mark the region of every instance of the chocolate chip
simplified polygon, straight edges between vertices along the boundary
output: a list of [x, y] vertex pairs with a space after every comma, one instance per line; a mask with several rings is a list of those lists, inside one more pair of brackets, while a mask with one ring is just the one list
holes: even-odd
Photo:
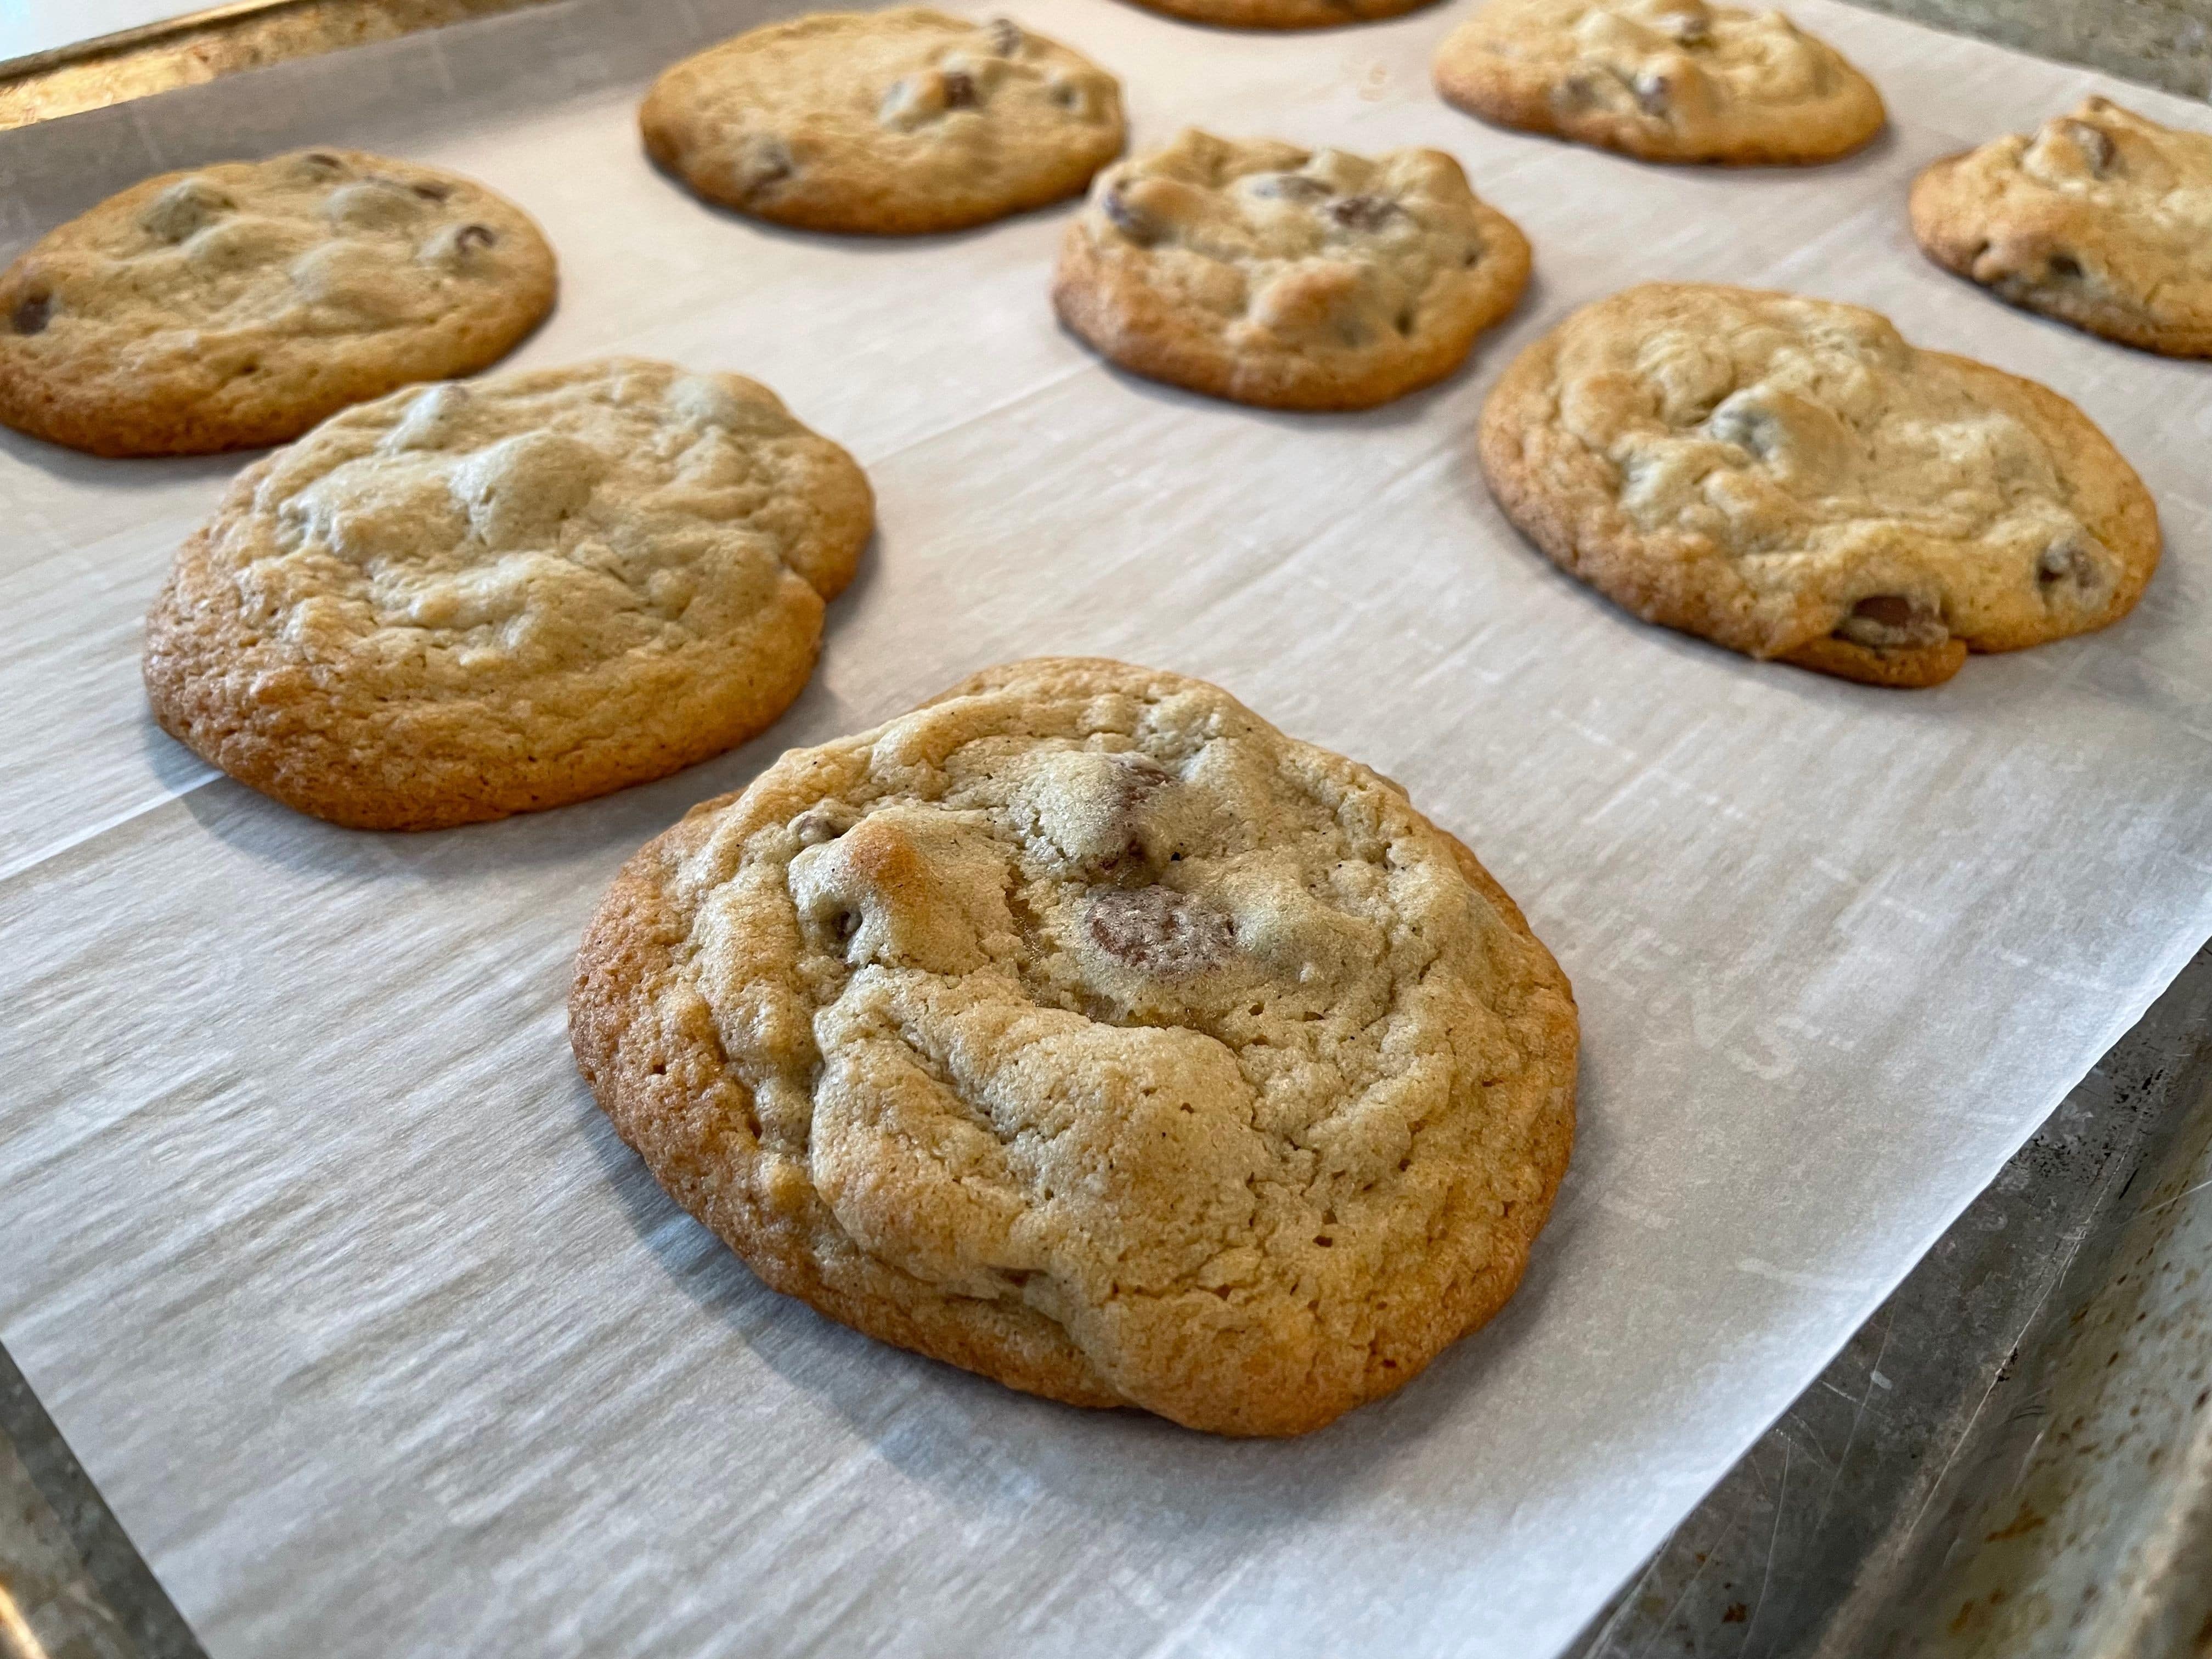
[[1004, 18], [994, 18], [987, 24], [992, 51], [1000, 57], [1012, 57], [1019, 51], [1024, 38], [1020, 28], [1010, 20]]
[[1264, 197], [1296, 200], [1310, 200], [1331, 195], [1331, 187], [1320, 179], [1299, 173], [1279, 173], [1255, 176], [1251, 186], [1253, 193]]
[[1647, 115], [1660, 117], [1666, 115], [1670, 105], [1670, 88], [1666, 76], [1656, 74], [1647, 74], [1638, 78], [1632, 85], [1638, 107]]
[[302, 159], [312, 166], [323, 170], [334, 171], [342, 170], [344, 165], [341, 158], [329, 152], [314, 151], [306, 153]]
[[1228, 957], [1234, 946], [1234, 920], [1203, 900], [1158, 885], [1135, 889], [1107, 889], [1095, 893], [1089, 904], [1086, 923], [1091, 938], [1102, 951], [1122, 963], [1144, 972], [1167, 976], [1192, 975], [1218, 965]]
[[1100, 192], [1098, 205], [1102, 212], [1122, 233], [1141, 245], [1149, 245], [1153, 236], [1152, 228], [1121, 193], [1119, 186], [1109, 186]]
[[1889, 629], [1905, 629], [1912, 626], [1917, 612], [1909, 599], [1897, 595], [1876, 595], [1860, 600], [1853, 607], [1852, 617]]
[[1950, 636], [1939, 612], [1901, 594], [1880, 594], [1861, 599], [1835, 632], [1838, 638], [1876, 649], [1917, 649], [1941, 644]]
[[15, 305], [10, 315], [10, 325], [15, 333], [26, 336], [40, 334], [47, 327], [52, 312], [52, 299], [50, 293], [40, 291], [25, 295]]
[[1747, 390], [1730, 394], [1706, 419], [1706, 430], [1716, 441], [1741, 447], [1759, 460], [1772, 460], [1781, 446], [1783, 429], [1771, 410], [1759, 404], [1755, 392]]
[[2078, 281], [2084, 276], [2084, 269], [2078, 258], [2069, 253], [2060, 252], [2051, 255], [2046, 263], [2047, 275], [2053, 279], [2062, 281]]
[[445, 184], [437, 182], [420, 182], [413, 185], [410, 187], [415, 195], [428, 201], [442, 203], [452, 195], [452, 187]]
[[2100, 128], [2081, 121], [2068, 118], [2058, 124], [2081, 152], [2094, 174], [2104, 177], [2117, 158], [2117, 149], [2110, 136]]
[[2079, 540], [2070, 535], [2051, 544], [2039, 556], [2036, 571], [2039, 585], [2045, 588], [2063, 581], [2084, 588], [2097, 585], [2100, 573], [2095, 559]]
[[854, 813], [841, 803], [825, 801], [818, 803], [791, 822], [791, 829], [803, 846], [811, 847], [838, 838], [849, 830], [855, 820]]
[[1175, 775], [1165, 768], [1142, 754], [1132, 753], [1119, 757], [1115, 778], [1124, 805], [1132, 806], [1148, 799], [1176, 781]]
[[1563, 111], [1571, 112], [1589, 108], [1603, 101], [1595, 77], [1587, 73], [1579, 73], [1565, 77], [1553, 87], [1551, 101]]
[[491, 228], [480, 223], [472, 222], [461, 227], [456, 234], [456, 246], [464, 252], [477, 247], [489, 247], [496, 242], [498, 235]]
[[945, 71], [942, 76], [945, 107], [950, 109], [975, 106], [978, 102], [976, 84], [971, 76], [963, 70]]
[[748, 197], [790, 176], [797, 168], [787, 147], [779, 137], [762, 136], [750, 139], [744, 149], [744, 167], [742, 186]]
[[1332, 202], [1324, 211], [1340, 226], [1356, 231], [1372, 231], [1377, 229], [1393, 216], [1401, 210], [1395, 202], [1381, 198], [1364, 194], [1344, 198]]

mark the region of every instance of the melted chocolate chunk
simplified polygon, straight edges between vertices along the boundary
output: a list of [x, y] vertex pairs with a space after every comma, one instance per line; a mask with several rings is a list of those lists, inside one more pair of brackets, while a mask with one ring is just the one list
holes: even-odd
[[33, 292], [25, 295], [17, 302], [10, 314], [10, 326], [15, 333], [26, 336], [40, 334], [47, 327], [52, 311], [52, 299], [50, 293]]
[[2097, 584], [2100, 574], [2096, 562], [2087, 549], [2069, 537], [2049, 545], [2039, 557], [2036, 572], [2039, 586], [2047, 588], [2063, 581], [2085, 589]]
[[769, 137], [754, 141], [748, 148], [746, 173], [743, 182], [745, 193], [750, 196], [790, 176], [797, 168], [787, 146], [780, 138]]
[[1887, 628], [1905, 629], [1912, 627], [1918, 614], [1910, 599], [1899, 595], [1876, 595], [1858, 601], [1853, 607], [1852, 617]]
[[1395, 202], [1381, 198], [1364, 194], [1348, 197], [1332, 202], [1324, 211], [1339, 225], [1355, 231], [1372, 231], [1377, 229], [1393, 216], [1401, 210]]
[[1143, 972], [1170, 977], [1196, 975], [1222, 964], [1234, 950], [1234, 920], [1204, 900], [1156, 884], [1139, 889], [1105, 889], [1096, 893], [1089, 902], [1086, 928], [1096, 945], [1116, 961]]
[[1149, 245], [1152, 239], [1152, 230], [1148, 222], [1122, 195], [1118, 186], [1110, 186], [1100, 193], [1099, 205], [1103, 213], [1121, 232], [1141, 245]]

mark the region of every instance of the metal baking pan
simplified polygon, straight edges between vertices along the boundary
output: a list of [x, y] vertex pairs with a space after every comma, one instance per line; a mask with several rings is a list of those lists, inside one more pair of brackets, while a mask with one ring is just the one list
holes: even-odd
[[[2202, 954], [2017, 1156], [1817, 1381], [1728, 1475], [1584, 1636], [1577, 1650], [1605, 1658], [1671, 1651], [1730, 1656], [1893, 1654], [2147, 1656], [2212, 1650], [2212, 1420], [2204, 1409], [2208, 1200], [2212, 1194], [2212, 957]], [[94, 47], [0, 67], [0, 125], [19, 125], [406, 31], [547, 0], [393, 0], [382, 6], [282, 0], [222, 9]], [[16, 1443], [27, 1525], [15, 1579], [47, 1620], [68, 1601], [106, 1607], [85, 1625], [87, 1651], [190, 1652], [191, 1642], [21, 1379], [10, 1375], [5, 1427]], [[417, 99], [427, 122], [443, 118], [435, 77], [409, 81], [409, 64], [371, 54], [357, 100], [331, 119], [380, 118]], [[640, 22], [619, 51], [644, 67], [698, 35], [701, 18], [680, 5]], [[66, 153], [42, 145], [34, 155], [40, 194], [66, 195]], [[623, 78], [599, 58], [577, 64], [573, 87], [590, 89]], [[258, 143], [248, 82], [234, 103], [246, 149]], [[490, 38], [465, 27], [453, 37], [465, 58]]]

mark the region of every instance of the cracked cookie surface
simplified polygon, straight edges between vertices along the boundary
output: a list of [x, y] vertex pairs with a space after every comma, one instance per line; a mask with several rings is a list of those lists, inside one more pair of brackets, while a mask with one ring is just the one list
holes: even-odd
[[1042, 659], [990, 669], [877, 730], [785, 756], [743, 793], [705, 804], [634, 857], [607, 894], [580, 949], [569, 1010], [575, 1055], [603, 1108], [665, 1187], [772, 1285], [866, 1333], [1033, 1392], [1083, 1406], [1138, 1406], [1196, 1428], [1235, 1434], [1297, 1434], [1399, 1387], [1511, 1295], [1564, 1169], [1571, 1138], [1577, 1021], [1566, 979], [1474, 857], [1365, 767], [1284, 736], [1210, 684], [1102, 659]]
[[502, 356], [546, 314], [556, 295], [555, 258], [534, 223], [514, 204], [459, 175], [362, 152], [327, 149], [149, 178], [49, 233], [0, 276], [0, 422], [50, 441], [107, 456], [208, 453], [285, 441], [341, 409], [408, 384], [470, 373]]
[[702, 197], [755, 216], [807, 229], [866, 234], [921, 234], [969, 227], [1075, 195], [1123, 147], [1124, 125], [1118, 82], [1074, 52], [1003, 18], [978, 23], [913, 6], [875, 13], [821, 13], [752, 30], [673, 65], [655, 82], [640, 112], [647, 151]]
[[1919, 687], [1948, 678], [1969, 653], [2013, 650], [2104, 627], [2131, 610], [2157, 564], [2160, 543], [2154, 504], [2136, 473], [2084, 414], [2048, 388], [1969, 359], [1913, 348], [1876, 312], [1818, 300], [1718, 286], [1648, 284], [1580, 309], [1510, 364], [1485, 407], [1478, 437], [1481, 464], [1494, 495], [1512, 521], [1557, 563], [1638, 615], [1743, 652], [1874, 684]]
[[556, 805], [659, 776], [726, 749], [768, 726], [805, 684], [820, 644], [825, 602], [849, 581], [873, 520], [868, 483], [846, 452], [798, 423], [769, 389], [737, 375], [690, 374], [662, 362], [623, 359], [412, 389], [349, 410], [239, 475], [212, 520], [185, 543], [148, 620], [143, 678], [161, 726], [222, 769], [295, 809], [356, 828], [426, 830]]
[[2047, 120], [2032, 135], [2009, 135], [1930, 165], [1914, 182], [1911, 220], [1919, 246], [1937, 263], [2018, 305], [2111, 339], [2170, 356], [2212, 356], [2212, 134], [2168, 128], [2094, 95], [2069, 113]]
[[1621, 152], [1649, 161], [1739, 164], [1816, 163], [1840, 157], [1869, 141], [1886, 122], [1883, 104], [1873, 85], [1829, 45], [1802, 31], [1779, 11], [1755, 12], [1693, 0], [1491, 0], [1442, 41], [1432, 64], [1437, 88], [1449, 102], [1488, 121]]
[[1456, 161], [1432, 149], [1403, 149], [1373, 158], [1264, 140], [1236, 142], [1188, 130], [1168, 147], [1107, 168], [1064, 238], [1052, 293], [1061, 319], [1104, 356], [1137, 374], [1238, 402], [1288, 410], [1369, 408], [1446, 376], [1462, 362], [1478, 334], [1511, 311], [1530, 274], [1529, 244], [1510, 220], [1474, 197]]

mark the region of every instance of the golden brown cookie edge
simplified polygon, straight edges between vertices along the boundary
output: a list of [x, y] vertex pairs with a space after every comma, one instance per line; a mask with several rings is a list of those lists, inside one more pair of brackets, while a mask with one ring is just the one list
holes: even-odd
[[1127, 110], [1119, 97], [1120, 80], [1053, 36], [1034, 37], [1078, 57], [1115, 82], [1117, 95], [1113, 123], [1092, 151], [1072, 153], [1064, 168], [1041, 179], [1034, 188], [965, 207], [929, 199], [926, 192], [890, 197], [836, 191], [788, 193], [763, 197], [720, 180], [704, 163], [711, 126], [688, 98], [690, 83], [702, 74], [704, 62], [751, 36], [826, 17], [867, 18], [876, 14], [821, 13], [759, 26], [703, 49], [662, 70], [641, 100], [637, 113], [641, 139], [651, 161], [700, 200], [763, 222], [823, 234], [893, 237], [954, 233], [1031, 212], [1082, 194], [1095, 173], [1121, 155], [1127, 143]]
[[[2016, 403], [2054, 454], [2091, 460], [2069, 471], [2069, 481], [2090, 495], [2084, 521], [2122, 557], [2124, 576], [2105, 612], [2094, 623], [2027, 635], [1953, 641], [1915, 650], [1878, 650], [1831, 637], [1800, 641], [1770, 654], [1709, 584], [1669, 582], [1663, 569], [1635, 549], [1648, 538], [1608, 506], [1595, 526], [1577, 526], [1566, 503], [1534, 485], [1525, 447], [1547, 436], [1547, 423], [1532, 412], [1551, 404], [1545, 388], [1561, 331], [1588, 307], [1579, 307], [1521, 353], [1503, 374], [1485, 404], [1477, 428], [1477, 459], [1492, 495], [1514, 528], [1561, 569], [1633, 616], [1759, 659], [1781, 661], [1837, 678], [1896, 689], [1924, 689], [1950, 679], [1970, 652], [1996, 653], [2045, 644], [2107, 627], [2133, 609], [2160, 561], [2160, 542], [2154, 502], [2133, 468], [2083, 411], [2049, 387], [1975, 360], [1915, 347]], [[1566, 448], [1564, 463], [1602, 501], [1613, 489], [1599, 460], [1576, 445]]]
[[[267, 410], [238, 409], [239, 398], [156, 398], [133, 380], [117, 395], [100, 376], [30, 374], [9, 362], [10, 335], [0, 329], [0, 424], [45, 441], [109, 459], [224, 453], [289, 442], [343, 410], [412, 385], [474, 374], [506, 356], [543, 323], [558, 300], [558, 260], [540, 225], [512, 199], [467, 175], [377, 153], [334, 149], [353, 163], [394, 164], [461, 183], [483, 192], [509, 220], [502, 228], [521, 234], [532, 257], [505, 307], [475, 317], [450, 313], [434, 331], [416, 330], [416, 348], [396, 362], [340, 366], [319, 360], [319, 390]], [[0, 273], [0, 318], [11, 315], [47, 244], [90, 216], [122, 212], [206, 167], [155, 174], [108, 197], [49, 231]]]
[[[687, 932], [659, 879], [682, 857], [704, 843], [718, 815], [792, 782], [781, 769], [808, 751], [791, 750], [749, 788], [703, 803], [627, 861], [587, 927], [572, 982], [569, 1030], [580, 1070], [610, 1120], [678, 1202], [710, 1229], [764, 1282], [863, 1334], [1046, 1398], [1088, 1407], [1136, 1404], [1113, 1393], [1058, 1327], [1031, 1315], [1057, 1337], [1057, 1346], [1031, 1346], [1034, 1333], [1003, 1319], [1001, 1305], [945, 1294], [886, 1264], [863, 1258], [875, 1281], [923, 1304], [927, 1317], [886, 1297], [831, 1283], [803, 1244], [793, 1251], [734, 1183], [702, 1173], [717, 1143], [671, 1077], [687, 1074], [641, 1027], [640, 987], [665, 973]], [[1348, 1411], [1398, 1391], [1457, 1340], [1485, 1325], [1510, 1298], [1524, 1276], [1528, 1252], [1547, 1219], [1572, 1151], [1580, 1024], [1570, 982], [1515, 903], [1461, 841], [1421, 817], [1449, 846], [1463, 877], [1491, 903], [1512, 937], [1531, 951], [1535, 979], [1522, 1007], [1537, 1030], [1527, 1065], [1554, 1073], [1538, 1109], [1530, 1153], [1540, 1188], [1528, 1203], [1506, 1206], [1512, 1226], [1490, 1234], [1491, 1252], [1477, 1272], [1449, 1279], [1442, 1294], [1424, 1303], [1425, 1328], [1375, 1344], [1363, 1388], [1336, 1396], [1304, 1389], [1213, 1411], [1149, 1409], [1193, 1429], [1239, 1437], [1288, 1437], [1317, 1430]], [[972, 674], [916, 708], [1000, 688], [1020, 678], [1125, 687], [1129, 676], [1189, 684], [1187, 677], [1098, 658], [1043, 658], [1000, 665]], [[839, 1239], [844, 1237], [810, 1187], [805, 1203]], [[1403, 799], [1401, 787], [1358, 767]], [[1011, 1334], [1024, 1339], [1011, 1353], [1001, 1346]], [[732, 1091], [744, 1086], [721, 1072]]]
[[1480, 337], [1511, 313], [1526, 291], [1533, 270], [1533, 247], [1510, 217], [1476, 197], [1474, 203], [1484, 238], [1485, 264], [1498, 272], [1481, 304], [1469, 307], [1453, 329], [1436, 331], [1419, 349], [1375, 364], [1363, 376], [1324, 370], [1291, 353], [1242, 354], [1212, 335], [1188, 325], [1182, 313], [1146, 283], [1103, 257], [1079, 217], [1064, 233], [1051, 287], [1052, 304], [1062, 324], [1103, 357], [1139, 376], [1248, 406], [1291, 412], [1349, 412], [1376, 408], [1449, 378], [1466, 362]]
[[[201, 560], [210, 534], [228, 515], [250, 511], [257, 486], [283, 453], [255, 462], [234, 480], [214, 514], [182, 545], [147, 617], [140, 668], [150, 708], [164, 732], [237, 781], [301, 813], [354, 830], [416, 831], [451, 828], [574, 804], [663, 777], [734, 748], [771, 726], [805, 689], [819, 656], [828, 602], [848, 584], [874, 532], [873, 495], [864, 471], [842, 447], [808, 429], [823, 466], [816, 487], [827, 501], [813, 551], [787, 596], [800, 613], [771, 635], [780, 650], [752, 658], [744, 685], [716, 680], [691, 688], [720, 702], [689, 732], [501, 765], [496, 757], [441, 753], [426, 757], [392, 745], [389, 721], [362, 720], [345, 709], [307, 665], [269, 653], [259, 633], [235, 615], [236, 586], [209, 578]], [[742, 375], [712, 376], [736, 388], [758, 386]]]
[[[1996, 227], [1980, 203], [1959, 186], [1964, 166], [1977, 152], [1971, 149], [1937, 159], [1916, 175], [1909, 193], [1907, 216], [1916, 243], [1932, 262], [2010, 307], [2074, 327], [2093, 336], [2160, 356], [2189, 360], [2212, 356], [2212, 319], [2197, 328], [2157, 319], [2139, 308], [2044, 286], [2008, 283], [1978, 275], [1977, 265], [1996, 237]], [[2008, 240], [2069, 250], [2094, 238], [2094, 228], [2055, 203], [2013, 222]]]
[[1540, 71], [1522, 69], [1477, 44], [1483, 37], [1480, 13], [1444, 37], [1431, 58], [1431, 79], [1440, 96], [1458, 109], [1492, 125], [1606, 150], [1650, 163], [1727, 166], [1816, 166], [1844, 159], [1872, 143], [1887, 125], [1887, 109], [1877, 87], [1839, 52], [1834, 54], [1846, 77], [1833, 118], [1825, 123], [1778, 120], [1772, 127], [1727, 145], [1698, 148], [1670, 141], [1664, 131], [1615, 112], [1591, 109], [1577, 118], [1564, 118], [1553, 101], [1551, 80]]

